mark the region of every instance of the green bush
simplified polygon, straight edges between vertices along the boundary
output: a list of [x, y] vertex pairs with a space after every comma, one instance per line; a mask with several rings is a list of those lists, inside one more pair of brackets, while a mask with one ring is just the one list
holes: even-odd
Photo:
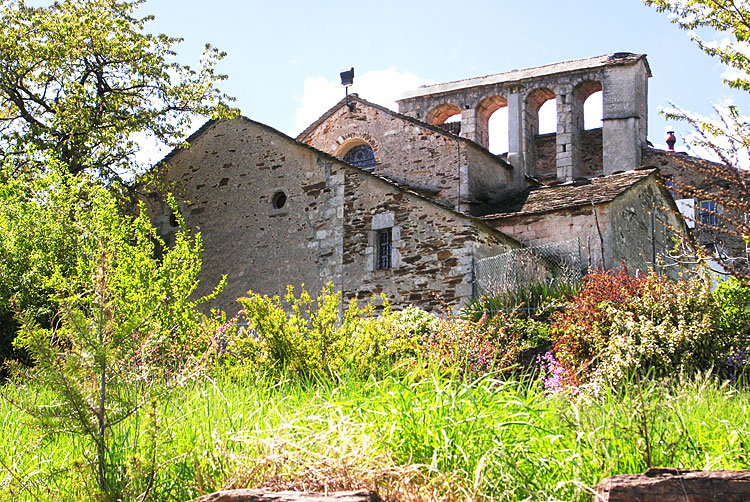
[[236, 328], [237, 319], [223, 322], [217, 331], [217, 339], [221, 361], [233, 365], [245, 366], [250, 365], [263, 371], [284, 372], [296, 375], [337, 375], [343, 373], [352, 373], [363, 377], [386, 374], [406, 361], [413, 363], [419, 358], [418, 337], [432, 331], [437, 321], [433, 316], [413, 307], [394, 313], [387, 302], [378, 316], [371, 305], [360, 308], [354, 300], [344, 309], [340, 292], [335, 292], [331, 283], [322, 289], [319, 298], [313, 298], [304, 288], [297, 297], [290, 285], [284, 299], [254, 294], [239, 300], [243, 307], [239, 319], [247, 320], [246, 327]]

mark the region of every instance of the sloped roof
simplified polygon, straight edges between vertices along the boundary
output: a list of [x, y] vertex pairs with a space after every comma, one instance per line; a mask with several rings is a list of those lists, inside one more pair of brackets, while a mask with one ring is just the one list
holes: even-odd
[[623, 52], [599, 56], [560, 62], [536, 67], [489, 75], [430, 85], [424, 85], [414, 90], [406, 92], [399, 101], [405, 101], [410, 99], [429, 95], [445, 93], [458, 90], [487, 85], [517, 83], [525, 80], [557, 74], [583, 70], [591, 70], [604, 67], [615, 66], [631, 65], [643, 60], [648, 72], [648, 77], [652, 76], [645, 54], [636, 54]]
[[[502, 239], [519, 247], [524, 247], [518, 240], [486, 224], [481, 218], [460, 212], [449, 206], [424, 195], [411, 187], [397, 183], [390, 179], [373, 173], [356, 166], [347, 163], [340, 159], [303, 142], [291, 137], [280, 131], [268, 125], [241, 115], [233, 120], [242, 120], [267, 130], [283, 139], [294, 143], [321, 156], [326, 159], [340, 164], [348, 168], [359, 172], [366, 176], [376, 179], [433, 206], [445, 211], [460, 219], [466, 220], [474, 223], [484, 230]], [[194, 142], [214, 125], [228, 119], [210, 119], [186, 139], [186, 143], [190, 144]], [[181, 147], [176, 147], [161, 160], [152, 166], [152, 170], [159, 169], [185, 149]]]
[[[361, 98], [356, 94], [352, 94], [348, 97], [350, 102], [356, 102], [379, 110], [384, 113], [389, 114], [395, 117], [413, 124], [417, 126], [451, 138], [457, 141], [472, 145], [484, 151], [489, 155], [496, 159], [498, 163], [507, 169], [512, 169], [512, 166], [506, 161], [472, 140], [454, 134], [440, 127], [432, 125], [412, 117], [398, 113], [385, 107]], [[304, 142], [305, 138], [311, 134], [316, 129], [330, 118], [343, 107], [346, 106], [346, 98], [344, 98], [328, 110], [315, 121], [311, 124], [296, 137], [297, 141]]]
[[595, 178], [588, 180], [575, 181], [551, 186], [532, 187], [507, 198], [492, 208], [482, 219], [487, 220], [494, 220], [521, 215], [540, 214], [566, 209], [610, 202], [639, 182], [657, 173], [659, 169], [651, 168], [639, 169]]

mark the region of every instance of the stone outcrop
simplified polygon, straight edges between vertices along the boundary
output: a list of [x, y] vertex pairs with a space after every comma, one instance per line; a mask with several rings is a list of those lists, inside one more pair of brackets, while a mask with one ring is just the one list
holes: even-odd
[[596, 502], [744, 502], [750, 500], [750, 471], [701, 471], [660, 468], [654, 468], [641, 475], [620, 475], [607, 478], [598, 485], [592, 500]]

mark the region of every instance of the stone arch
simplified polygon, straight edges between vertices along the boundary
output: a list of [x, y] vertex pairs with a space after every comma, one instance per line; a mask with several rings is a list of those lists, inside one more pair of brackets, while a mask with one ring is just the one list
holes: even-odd
[[[601, 125], [586, 130], [587, 114], [585, 110], [587, 101], [598, 93], [602, 96], [603, 85], [600, 81], [591, 78], [580, 81], [576, 84], [571, 93], [571, 104], [570, 108], [572, 157], [571, 158], [572, 172], [577, 175], [592, 177], [602, 172], [603, 166], [603, 138]], [[602, 110], [601, 98], [600, 97], [598, 115], [601, 116]]]
[[[556, 173], [557, 152], [556, 141], [556, 134], [551, 138], [547, 136], [543, 137], [539, 136], [540, 129], [539, 124], [539, 112], [543, 105], [551, 100], [557, 101], [557, 93], [548, 87], [538, 87], [528, 91], [525, 98], [524, 137], [525, 149], [527, 156], [526, 162], [528, 174], [547, 176]], [[557, 112], [555, 108], [555, 123], [557, 123]]]
[[575, 87], [572, 94], [575, 123], [579, 130], [584, 130], [586, 121], [584, 108], [587, 101], [594, 93], [602, 92], [603, 88], [602, 84], [597, 80], [590, 79], [579, 82]]
[[[376, 154], [376, 149], [372, 143], [365, 140], [360, 137], [353, 137], [349, 138], [345, 138], [344, 142], [339, 147], [335, 154], [335, 156], [352, 164], [363, 169], [370, 171], [374, 170], [378, 162]], [[345, 158], [353, 152], [358, 152], [357, 160], [349, 159]]]
[[442, 125], [450, 118], [456, 115], [461, 115], [461, 108], [457, 105], [453, 103], [443, 103], [433, 108], [427, 113], [426, 122], [432, 125]]
[[[508, 106], [508, 102], [505, 97], [497, 95], [493, 95], [487, 97], [480, 101], [476, 108], [477, 124], [478, 138], [481, 145], [495, 153], [501, 153], [495, 151], [498, 147], [492, 144], [490, 135], [491, 129], [490, 120], [496, 112]], [[502, 143], [506, 148], [501, 150], [507, 153], [507, 109], [504, 118], [504, 129], [506, 137]], [[494, 132], [495, 123], [492, 126]]]

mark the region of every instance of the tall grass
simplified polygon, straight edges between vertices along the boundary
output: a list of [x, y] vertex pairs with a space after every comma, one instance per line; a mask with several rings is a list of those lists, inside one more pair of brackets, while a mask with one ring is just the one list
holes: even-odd
[[579, 288], [579, 282], [559, 280], [552, 283], [538, 282], [520, 285], [517, 288], [495, 296], [484, 296], [473, 299], [469, 305], [465, 307], [462, 313], [464, 317], [477, 321], [484, 315], [491, 317], [497, 313], [502, 312], [508, 313], [513, 312], [520, 316], [525, 318], [537, 316], [547, 306], [547, 311], [560, 306], [576, 294]]
[[[604, 477], [620, 473], [637, 473], [656, 465], [701, 469], [750, 468], [750, 391], [723, 383], [709, 375], [665, 381], [632, 381], [616, 389], [602, 388], [597, 395], [546, 395], [534, 381], [505, 381], [488, 377], [466, 382], [426, 370], [365, 382], [345, 378], [338, 382], [289, 380], [276, 381], [252, 375], [222, 374], [196, 381], [173, 400], [159, 403], [153, 424], [143, 415], [118, 431], [121, 456], [147, 462], [149, 429], [158, 428], [160, 441], [156, 459], [159, 469], [151, 493], [153, 500], [184, 501], [222, 487], [261, 487], [318, 490], [376, 488], [390, 500], [589, 500], [591, 488]], [[44, 441], [5, 400], [0, 400], [0, 500], [89, 500], [84, 451], [66, 436]], [[10, 385], [1, 389], [8, 395], [31, 390]]]

